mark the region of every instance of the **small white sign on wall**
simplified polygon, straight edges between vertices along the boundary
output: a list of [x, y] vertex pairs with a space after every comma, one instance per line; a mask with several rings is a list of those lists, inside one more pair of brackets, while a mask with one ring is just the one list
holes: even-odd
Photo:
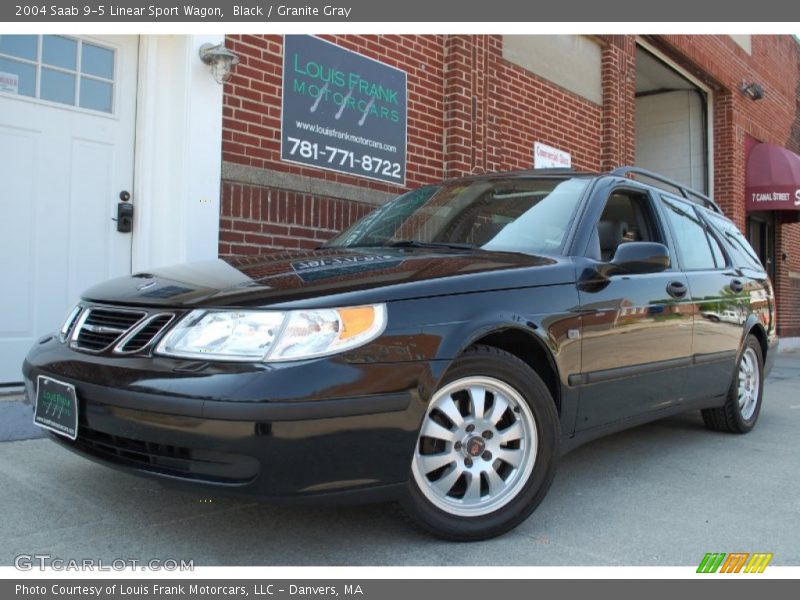
[[19, 78], [17, 74], [10, 73], [4, 72], [0, 72], [0, 92], [18, 93], [19, 83]]
[[544, 144], [539, 142], [534, 142], [533, 152], [534, 160], [534, 169], [567, 168], [571, 168], [571, 154], [562, 150]]

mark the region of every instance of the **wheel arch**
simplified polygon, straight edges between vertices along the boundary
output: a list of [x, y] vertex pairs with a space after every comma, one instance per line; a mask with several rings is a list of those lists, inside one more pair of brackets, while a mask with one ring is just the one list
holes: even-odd
[[762, 352], [762, 360], [766, 362], [769, 344], [768, 343], [768, 336], [763, 324], [759, 321], [755, 315], [751, 314], [746, 321], [743, 330], [743, 334], [739, 350], [740, 354], [748, 336], [752, 334], [759, 342]]
[[508, 325], [475, 334], [462, 349], [461, 354], [473, 345], [482, 345], [491, 346], [507, 352], [515, 356], [524, 362], [535, 371], [544, 382], [552, 396], [559, 416], [561, 415], [562, 393], [558, 366], [551, 350], [543, 340], [533, 332], [517, 326]]

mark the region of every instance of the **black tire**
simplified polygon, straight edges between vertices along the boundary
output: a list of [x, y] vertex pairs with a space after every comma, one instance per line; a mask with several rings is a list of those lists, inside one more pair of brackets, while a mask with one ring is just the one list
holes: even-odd
[[[764, 373], [763, 362], [763, 353], [760, 341], [751, 333], [747, 338], [737, 361], [733, 379], [724, 406], [717, 408], [705, 409], [701, 411], [705, 425], [710, 429], [716, 431], [744, 434], [752, 430], [756, 424], [759, 416], [763, 398]], [[755, 356], [757, 365], [758, 379], [756, 403], [751, 415], [747, 416], [743, 415], [739, 399], [740, 367], [745, 356], [748, 352]]]
[[525, 463], [533, 462], [532, 470], [523, 484], [523, 476], [519, 474], [519, 483], [507, 503], [490, 513], [478, 516], [464, 516], [452, 514], [435, 505], [421, 490], [412, 471], [407, 488], [401, 503], [407, 514], [419, 526], [438, 537], [454, 541], [473, 541], [499, 536], [517, 526], [531, 514], [544, 498], [556, 473], [559, 450], [560, 425], [554, 401], [546, 385], [533, 369], [512, 354], [493, 347], [478, 345], [467, 350], [449, 369], [438, 390], [442, 390], [449, 383], [469, 377], [488, 377], [502, 382], [517, 391], [529, 408], [534, 420], [537, 440], [535, 458]]

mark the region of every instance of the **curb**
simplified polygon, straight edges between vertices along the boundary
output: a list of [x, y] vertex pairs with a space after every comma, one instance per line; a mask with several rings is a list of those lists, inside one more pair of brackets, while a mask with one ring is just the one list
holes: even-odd
[[778, 349], [779, 353], [791, 353], [800, 351], [800, 337], [788, 337], [784, 338], [779, 338], [779, 344]]

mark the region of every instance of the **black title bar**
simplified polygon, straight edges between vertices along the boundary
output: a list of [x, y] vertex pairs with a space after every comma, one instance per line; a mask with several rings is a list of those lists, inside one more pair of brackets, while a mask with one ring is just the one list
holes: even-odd
[[[699, 599], [719, 597], [729, 600], [746, 600], [756, 595], [762, 599], [796, 597], [796, 581], [767, 578], [757, 581], [743, 576], [719, 577], [712, 583], [713, 574], [689, 580], [680, 579], [662, 580], [561, 580], [465, 579], [441, 580], [400, 579], [370, 580], [356, 578], [323, 580], [255, 580], [141, 579], [48, 579], [0, 580], [0, 598], [20, 600], [211, 600], [222, 598], [229, 600], [323, 600], [330, 597], [345, 600], [387, 600], [473, 598], [527, 598], [540, 595], [583, 598], [646, 598], [650, 600]], [[687, 572], [693, 573], [694, 568], [687, 568]]]
[[13, 23], [76, 22], [152, 23], [159, 22], [387, 22], [725, 22], [779, 22], [787, 24], [787, 33], [792, 31], [791, 23], [800, 21], [800, 11], [796, 3], [783, 0], [760, 0], [756, 2], [740, 0], [715, 1], [675, 0], [668, 2], [644, 2], [640, 0], [567, 0], [556, 2], [549, 0], [528, 1], [512, 0], [459, 0], [455, 1], [405, 0], [401, 2], [381, 2], [377, 0], [334, 0], [327, 2], [270, 2], [258, 1], [237, 3], [229, 0], [198, 0], [194, 2], [139, 0], [95, 1], [45, 0], [4, 0], [0, 5], [0, 21]]

